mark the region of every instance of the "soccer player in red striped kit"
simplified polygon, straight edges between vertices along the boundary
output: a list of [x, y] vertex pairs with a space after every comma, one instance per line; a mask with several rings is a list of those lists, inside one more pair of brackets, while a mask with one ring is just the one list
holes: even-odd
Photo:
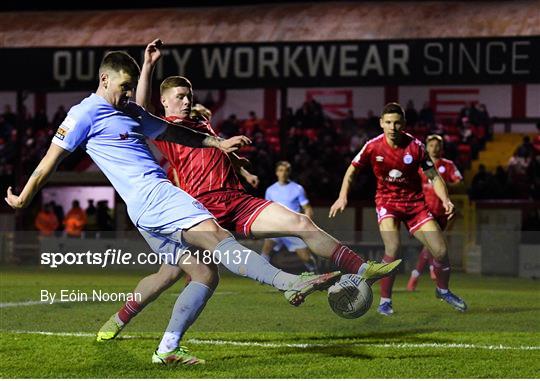
[[[449, 188], [462, 184], [463, 178], [459, 170], [452, 161], [442, 157], [443, 151], [443, 138], [439, 135], [429, 135], [426, 140], [426, 149], [437, 171]], [[447, 229], [452, 220], [449, 217], [445, 212], [444, 206], [441, 200], [436, 194], [434, 190], [433, 184], [424, 173], [425, 172], [419, 171], [422, 178], [424, 196], [428, 208], [435, 218], [440, 227], [443, 231]], [[433, 275], [432, 279], [437, 280], [433, 270], [432, 257], [428, 250], [425, 246], [420, 253], [416, 267], [412, 272], [407, 285], [407, 290], [412, 291], [416, 289], [419, 277], [423, 272], [428, 262]]]
[[[467, 309], [465, 302], [449, 290], [450, 266], [447, 253], [447, 245], [440, 228], [425, 203], [419, 169], [421, 168], [433, 184], [436, 195], [440, 198], [446, 214], [451, 217], [454, 212], [454, 206], [450, 201], [445, 183], [439, 175], [421, 142], [403, 131], [406, 122], [403, 108], [398, 103], [389, 103], [383, 108], [380, 119], [380, 125], [383, 130], [382, 134], [367, 142], [352, 162], [345, 174], [339, 196], [330, 209], [329, 217], [333, 217], [345, 209], [349, 192], [356, 173], [371, 166], [377, 180], [377, 187], [375, 199], [379, 227], [385, 248], [384, 262], [394, 261], [400, 245], [399, 229], [401, 221], [406, 225], [410, 233], [429, 249], [434, 258], [433, 263], [437, 280], [436, 297], [447, 302], [456, 309], [463, 312]], [[381, 299], [378, 312], [384, 315], [393, 315], [392, 292], [395, 274], [381, 279]]]

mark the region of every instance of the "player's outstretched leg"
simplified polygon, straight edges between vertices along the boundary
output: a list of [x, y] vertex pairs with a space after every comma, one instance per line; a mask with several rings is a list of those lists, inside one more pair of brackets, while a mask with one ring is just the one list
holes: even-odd
[[274, 202], [265, 208], [255, 219], [248, 229], [255, 237], [260, 238], [287, 236], [295, 236], [303, 239], [313, 253], [318, 256], [330, 259], [334, 265], [344, 273], [358, 274], [365, 279], [373, 282], [394, 272], [401, 261], [391, 264], [385, 264], [365, 261], [362, 257], [330, 235], [319, 228], [310, 218], [305, 215], [294, 212]]
[[447, 245], [443, 235], [439, 227], [435, 221], [429, 221], [413, 234], [429, 249], [433, 257], [433, 263], [437, 286], [435, 296], [444, 301], [460, 312], [465, 312], [467, 309], [467, 305], [461, 298], [450, 291], [449, 286], [449, 282], [451, 270], [449, 259], [447, 253]]
[[[394, 263], [400, 247], [400, 238], [399, 229], [400, 221], [392, 217], [387, 217], [379, 221], [379, 228], [385, 249], [385, 253], [382, 262], [391, 264]], [[377, 311], [384, 316], [388, 316], [394, 313], [392, 302], [392, 296], [393, 286], [396, 276], [394, 271], [388, 276], [383, 278], [380, 283], [380, 302]]]
[[420, 252], [416, 266], [414, 270], [412, 270], [411, 275], [407, 284], [407, 291], [415, 291], [417, 286], [419, 277], [421, 276], [425, 268], [430, 261], [430, 256], [429, 250], [424, 246], [421, 252]]
[[[183, 273], [181, 268], [175, 265], [163, 264], [157, 273], [149, 275], [140, 281], [133, 292], [133, 295], [137, 295], [141, 298], [136, 301], [134, 300], [126, 302], [122, 308], [110, 317], [99, 330], [97, 336], [97, 341], [101, 342], [114, 339], [129, 322], [147, 305], [157, 298], [163, 291], [167, 289], [179, 279]], [[209, 270], [201, 265], [201, 269], [191, 269], [190, 272], [197, 271], [199, 277], [205, 278], [210, 277]]]
[[329, 287], [339, 276], [340, 272], [317, 275], [312, 275], [308, 278], [288, 273], [274, 267], [255, 252], [236, 241], [228, 231], [222, 228], [213, 220], [206, 220], [184, 232], [183, 238], [190, 244], [212, 252], [216, 262], [224, 265], [229, 271], [274, 287], [285, 292], [286, 299], [295, 306], [303, 302], [305, 298], [315, 290], [323, 290]]

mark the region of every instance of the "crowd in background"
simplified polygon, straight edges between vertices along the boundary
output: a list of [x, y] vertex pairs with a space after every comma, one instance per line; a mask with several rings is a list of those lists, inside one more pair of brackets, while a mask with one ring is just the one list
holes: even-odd
[[[224, 120], [213, 123], [214, 128], [223, 138], [243, 133], [250, 137], [254, 143], [240, 152], [252, 162], [251, 172], [259, 176], [260, 184], [256, 190], [246, 184], [247, 191], [258, 196], [264, 196], [265, 189], [275, 181], [274, 164], [279, 160], [288, 160], [292, 165], [292, 178], [304, 186], [312, 200], [331, 201], [336, 198], [340, 188], [343, 175], [354, 157], [368, 140], [380, 134], [379, 116], [370, 109], [365, 116], [356, 116], [353, 110], [347, 110], [345, 117], [341, 119], [331, 119], [315, 99], [307, 100], [298, 110], [287, 108], [283, 122], [285, 129], [281, 132], [280, 121], [266, 121], [251, 110], [247, 119], [241, 121], [234, 113]], [[43, 109], [32, 116], [25, 108], [19, 116], [7, 105], [0, 117], [0, 186], [4, 189], [17, 183], [24, 183], [45, 153], [56, 130], [66, 115], [66, 109], [60, 106], [50, 121]], [[405, 107], [408, 132], [423, 141], [430, 134], [440, 134], [444, 140], [444, 156], [455, 162], [460, 170], [464, 171], [492, 137], [490, 118], [485, 105], [471, 102], [463, 107], [456, 119], [442, 119], [436, 117], [427, 101], [418, 111], [410, 100]], [[540, 141], [538, 137], [533, 141], [526, 137], [505, 168], [501, 166], [492, 174], [481, 165], [468, 192], [472, 199], [540, 199]], [[351, 200], [371, 200], [375, 191], [375, 179], [370, 172], [358, 176], [351, 194]], [[79, 148], [61, 164], [59, 170], [75, 170], [82, 160], [89, 160], [86, 154]], [[62, 214], [56, 213], [58, 227], [52, 230], [72, 230]], [[91, 215], [85, 225], [85, 230], [94, 230]], [[98, 229], [107, 231], [109, 224], [104, 222]], [[57, 209], [54, 205], [48, 205], [44, 208]]]

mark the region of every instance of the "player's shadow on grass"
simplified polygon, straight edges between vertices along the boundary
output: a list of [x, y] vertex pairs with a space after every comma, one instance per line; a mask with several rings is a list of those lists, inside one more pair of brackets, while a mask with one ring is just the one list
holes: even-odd
[[277, 352], [284, 355], [291, 354], [307, 354], [322, 355], [334, 358], [337, 357], [352, 359], [370, 360], [383, 358], [390, 359], [424, 358], [431, 357], [442, 357], [444, 354], [437, 355], [433, 354], [425, 355], [427, 354], [410, 353], [396, 354], [389, 351], [385, 351], [385, 355], [371, 355], [364, 352], [369, 348], [369, 343], [362, 347], [356, 346], [352, 342], [348, 347], [346, 343], [326, 346], [320, 346], [304, 348], [293, 348], [281, 349]]

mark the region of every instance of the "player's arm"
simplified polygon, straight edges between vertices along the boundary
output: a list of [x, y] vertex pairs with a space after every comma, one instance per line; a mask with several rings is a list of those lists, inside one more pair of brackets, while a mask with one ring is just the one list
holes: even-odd
[[309, 204], [302, 205], [302, 209], [304, 214], [311, 219], [313, 219], [314, 214], [313, 207], [308, 203]]
[[160, 39], [156, 39], [148, 44], [145, 50], [143, 66], [142, 66], [136, 92], [136, 103], [148, 110], [151, 110], [151, 101], [152, 79], [153, 71], [157, 62], [158, 62], [161, 57], [160, 47], [162, 46], [162, 42]]
[[16, 195], [12, 193], [12, 187], [7, 188], [7, 197], [5, 197], [5, 201], [14, 209], [20, 209], [28, 206], [37, 192], [47, 181], [50, 176], [56, 169], [58, 165], [70, 152], [57, 145], [52, 142], [46, 154], [42, 159], [28, 180], [20, 195]]
[[451, 218], [454, 214], [454, 206], [449, 197], [448, 190], [444, 181], [430, 160], [425, 160], [422, 164], [422, 168], [425, 174], [433, 185], [433, 189], [438, 197], [442, 202], [445, 209], [445, 213]]
[[338, 212], [343, 212], [348, 202], [348, 195], [352, 186], [355, 177], [358, 171], [357, 167], [351, 164], [348, 168], [344, 176], [342, 183], [341, 188], [338, 199], [334, 203], [331, 208], [329, 213], [329, 217], [332, 218], [336, 216]]
[[165, 123], [164, 132], [154, 137], [157, 140], [161, 140], [175, 143], [195, 148], [201, 148], [210, 147], [217, 148], [227, 153], [233, 152], [246, 145], [250, 144], [251, 140], [245, 136], [236, 136], [226, 139], [196, 131], [179, 123], [172, 124], [151, 114], [149, 114], [151, 118], [159, 119], [163, 123]]
[[246, 168], [250, 166], [250, 163], [248, 159], [239, 156], [234, 152], [228, 154], [234, 169], [236, 173], [242, 176], [252, 187], [257, 188], [259, 184], [259, 177], [249, 172]]

